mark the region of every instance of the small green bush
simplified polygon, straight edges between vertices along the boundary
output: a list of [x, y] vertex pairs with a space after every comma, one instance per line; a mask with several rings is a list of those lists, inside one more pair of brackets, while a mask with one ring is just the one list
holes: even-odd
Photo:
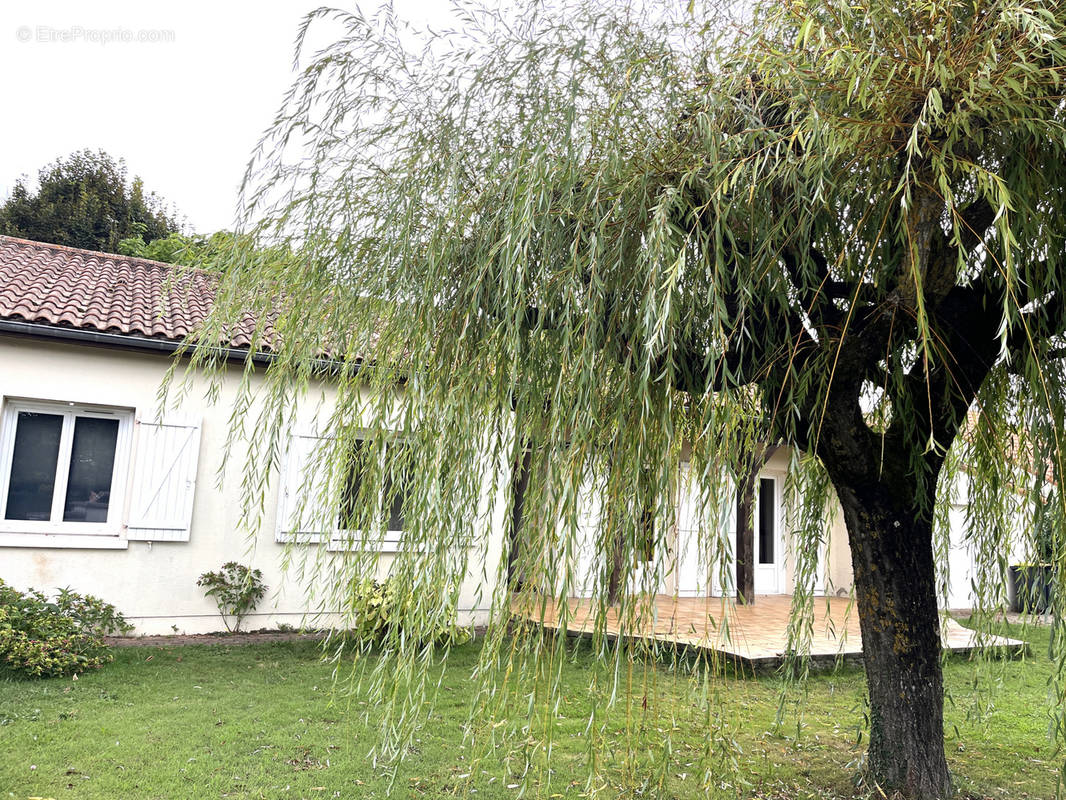
[[[346, 633], [363, 642], [380, 643], [393, 633], [407, 626], [407, 633], [416, 633], [408, 618], [412, 600], [410, 596], [396, 590], [393, 580], [384, 581], [371, 580], [354, 582], [350, 588], [349, 604], [356, 621], [355, 626]], [[459, 645], [467, 642], [473, 637], [470, 628], [457, 625], [453, 614], [451, 619], [442, 618], [436, 621], [429, 631], [420, 626], [416, 637], [422, 641], [430, 640], [436, 643]]]
[[[231, 561], [224, 564], [219, 571], [203, 573], [196, 582], [199, 586], [207, 588], [205, 595], [214, 598], [227, 630], [234, 633], [239, 632], [242, 619], [249, 612], [253, 610], [269, 588], [263, 583], [261, 571]], [[233, 618], [232, 626], [228, 619]]]
[[74, 620], [82, 631], [102, 636], [128, 635], [134, 628], [112, 605], [93, 595], [83, 595], [63, 588], [58, 590], [55, 603], [62, 614]]
[[102, 636], [115, 633], [126, 633], [132, 629], [123, 616], [111, 605], [91, 595], [81, 595], [66, 589], [60, 590], [54, 602], [37, 590], [21, 592], [0, 580], [0, 673], [25, 677], [48, 677], [78, 673], [97, 668], [113, 659]]

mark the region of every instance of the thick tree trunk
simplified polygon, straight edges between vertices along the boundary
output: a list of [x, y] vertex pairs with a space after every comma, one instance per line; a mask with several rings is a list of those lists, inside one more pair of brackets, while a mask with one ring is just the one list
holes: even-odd
[[735, 554], [736, 602], [741, 605], [749, 605], [755, 602], [754, 573], [755, 554], [754, 547], [754, 526], [755, 488], [758, 471], [757, 467], [741, 477], [737, 485], [736, 531]]
[[914, 800], [949, 798], [952, 791], [944, 750], [940, 624], [935, 585], [931, 514], [916, 512], [918, 504], [899, 502], [880, 487], [859, 492], [837, 485], [849, 536], [870, 703], [870, 739], [867, 764], [871, 776], [889, 796], [894, 791]]
[[759, 475], [763, 467], [777, 449], [777, 445], [768, 445], [757, 443], [738, 474], [737, 491], [735, 555], [736, 602], [741, 605], [749, 605], [754, 603], [756, 598], [754, 582], [755, 554], [755, 524], [756, 490], [759, 484]]
[[523, 543], [529, 539], [524, 535], [523, 526], [525, 511], [525, 497], [528, 486], [532, 461], [532, 449], [526, 448], [523, 452], [521, 459], [516, 459], [512, 472], [512, 515], [508, 534], [509, 540], [507, 570], [508, 584], [513, 592], [521, 591], [526, 580], [525, 569], [529, 556], [522, 552]]

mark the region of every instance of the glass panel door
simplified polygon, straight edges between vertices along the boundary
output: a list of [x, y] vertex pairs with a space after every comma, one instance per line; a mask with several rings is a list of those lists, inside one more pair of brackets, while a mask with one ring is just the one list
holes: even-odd
[[781, 520], [779, 490], [780, 480], [775, 477], [760, 476], [757, 488], [755, 519], [755, 566], [754, 570], [755, 590], [756, 594], [776, 594], [781, 592], [782, 565], [780, 535]]
[[758, 515], [758, 563], [763, 565], [775, 563], [776, 522], [775, 518], [776, 502], [776, 482], [771, 478], [761, 478], [759, 482]]

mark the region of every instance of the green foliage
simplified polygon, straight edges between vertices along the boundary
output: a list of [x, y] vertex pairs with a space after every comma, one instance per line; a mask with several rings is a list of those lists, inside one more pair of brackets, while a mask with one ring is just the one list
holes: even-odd
[[0, 581], [0, 674], [11, 674], [26, 677], [49, 677], [74, 674], [97, 668], [113, 659], [102, 636], [128, 633], [132, 628], [113, 606], [92, 595], [81, 595], [66, 589], [60, 590], [55, 601], [50, 601], [41, 593], [32, 589], [24, 593]]
[[348, 609], [355, 626], [341, 632], [341, 636], [351, 636], [361, 643], [380, 644], [392, 638], [412, 638], [419, 641], [451, 645], [466, 644], [472, 637], [471, 628], [459, 626], [453, 614], [451, 619], [437, 619], [432, 629], [427, 630], [418, 619], [411, 617], [412, 606], [409, 596], [397, 587], [396, 579], [386, 579], [383, 583], [375, 580], [354, 582], [348, 593]]
[[165, 236], [146, 242], [140, 234], [118, 241], [116, 252], [121, 255], [132, 256], [168, 263], [180, 263], [185, 264], [196, 259], [198, 250], [204, 245], [205, 238], [173, 232]]
[[103, 151], [95, 152], [86, 149], [57, 160], [39, 171], [37, 191], [32, 191], [25, 179], [18, 179], [9, 199], [0, 208], [0, 234], [105, 252], [116, 252], [121, 240], [136, 236], [149, 243], [177, 232], [179, 226], [163, 201], [153, 193], [146, 193], [140, 178], [128, 179], [125, 162], [113, 158]]
[[1038, 563], [1045, 564], [1055, 564], [1056, 529], [1062, 525], [1062, 506], [1058, 497], [1059, 489], [1048, 492], [1046, 497], [1039, 500], [1035, 516], [1034, 553]]
[[134, 628], [114, 606], [93, 595], [83, 595], [72, 591], [68, 588], [60, 588], [56, 594], [55, 604], [60, 614], [72, 619], [83, 632], [101, 636], [121, 636], [131, 632]]
[[[589, 742], [604, 734], [611, 703], [622, 703], [639, 718], [641, 658], [661, 648], [608, 640], [604, 620], [615, 613], [624, 636], [651, 612], [639, 598], [669, 580], [678, 470], [690, 466], [703, 577], [729, 576], [732, 548], [727, 524], [733, 482], [752, 452], [770, 442], [788, 445], [795, 513], [794, 575], [811, 576], [836, 496], [845, 503], [862, 617], [897, 633], [867, 640], [867, 663], [930, 695], [905, 707], [934, 721], [941, 704], [932, 528], [936, 504], [967, 483], [980, 605], [996, 610], [1014, 530], [1042, 486], [1030, 487], [1029, 468], [1066, 480], [1061, 433], [1066, 427], [1066, 119], [1061, 98], [1066, 58], [1066, 10], [1060, 0], [695, 3], [648, 10], [642, 3], [573, 1], [507, 12], [468, 8], [461, 37], [408, 32], [393, 18], [321, 10], [304, 29], [326, 17], [343, 32], [302, 71], [249, 168], [244, 194], [246, 230], [259, 243], [291, 248], [295, 258], [272, 262], [228, 261], [215, 313], [198, 335], [210, 346], [250, 314], [275, 357], [261, 384], [244, 388], [238, 409], [263, 401], [256, 426], [235, 413], [234, 436], [247, 435], [257, 456], [245, 474], [247, 516], [259, 516], [300, 395], [318, 396], [321, 358], [328, 354], [337, 402], [316, 418], [327, 445], [316, 464], [315, 530], [335, 530], [345, 465], [357, 440], [372, 440], [346, 527], [354, 532], [347, 549], [298, 550], [328, 580], [322, 605], [354, 617], [352, 580], [391, 570], [408, 618], [430, 631], [456, 603], [459, 579], [477, 573], [492, 611], [488, 645], [481, 651], [479, 711], [489, 718], [509, 697], [561, 696], [556, 665], [567, 658], [562, 638], [512, 624], [516, 603], [536, 618], [550, 597], [562, 619], [573, 613], [572, 595], [592, 589], [596, 652], [615, 666], [608, 705], [590, 711]], [[363, 676], [393, 713], [381, 736], [381, 752], [400, 756], [434, 686], [418, 679], [437, 656], [413, 637], [389, 639], [392, 662]], [[498, 520], [480, 501], [505, 490], [515, 465], [526, 466], [525, 512], [494, 571]], [[383, 559], [383, 508], [405, 474], [403, 548]], [[553, 722], [531, 714], [508, 731], [550, 749]], [[949, 792], [939, 732], [920, 744], [936, 760], [933, 795]], [[810, 619], [811, 583], [797, 583], [797, 637]], [[635, 765], [646, 750], [647, 729], [634, 725], [624, 744]], [[708, 742], [730, 737], [724, 715], [708, 715]], [[638, 584], [617, 607], [607, 608], [611, 587]], [[195, 362], [225, 380], [206, 347]], [[874, 703], [900, 702], [886, 678]], [[634, 568], [656, 530], [648, 568]], [[1053, 535], [1060, 560], [1066, 533], [1059, 523]], [[410, 692], [393, 692], [395, 678], [411, 678]], [[1058, 730], [1066, 732], [1066, 704], [1058, 702]], [[882, 765], [893, 744], [878, 732]], [[1058, 646], [1059, 672], [1066, 676], [1066, 648]]]
[[262, 581], [262, 571], [231, 561], [223, 564], [220, 570], [202, 574], [197, 581], [197, 586], [206, 587], [205, 595], [214, 598], [227, 629], [233, 632], [239, 632], [242, 619], [248, 613], [253, 610], [269, 588]]
[[[588, 646], [575, 646], [558, 666], [563, 690], [556, 705], [543, 698], [528, 699], [537, 715], [554, 715], [560, 730], [550, 753], [530, 747], [525, 740], [502, 744], [487, 758], [476, 761], [469, 740], [471, 698], [477, 693], [478, 646], [454, 648], [445, 669], [434, 674], [438, 700], [406, 758], [392, 768], [364, 757], [375, 745], [384, 710], [370, 690], [358, 687], [340, 703], [329, 691], [335, 666], [322, 661], [318, 642], [116, 649], [112, 666], [62, 686], [0, 681], [0, 785], [24, 796], [105, 800], [124, 797], [330, 797], [387, 798], [430, 798], [463, 796], [485, 800], [514, 800], [527, 772], [531, 799], [580, 798], [585, 794], [587, 723], [598, 694], [609, 689], [609, 669]], [[630, 769], [625, 757], [626, 710], [619, 705], [608, 717], [609, 733], [601, 758], [600, 798], [669, 798], [673, 800], [885, 800], [875, 788], [857, 791], [853, 782], [857, 740], [865, 738], [863, 673], [858, 665], [813, 675], [807, 686], [789, 696], [789, 708], [803, 708], [802, 726], [773, 727], [784, 682], [772, 675], [720, 678], [721, 702], [694, 692], [687, 671], [654, 663], [647, 674], [658, 690], [648, 696], [645, 723], [671, 744], [665, 772], [649, 756], [642, 770]], [[1053, 800], [1060, 758], [1049, 741], [1046, 716], [1036, 710], [1042, 705], [1054, 665], [1047, 658], [1047, 628], [1030, 629], [1032, 658], [983, 665], [953, 657], [944, 667], [953, 701], [948, 710], [948, 749], [952, 769], [969, 779], [959, 788], [961, 797]], [[719, 783], [692, 767], [706, 745], [705, 714], [716, 705], [731, 722], [737, 746], [720, 757], [737, 761], [738, 780]], [[979, 705], [971, 696], [971, 685], [990, 667], [994, 672]], [[372, 652], [363, 659], [372, 666], [390, 659]], [[526, 713], [521, 702], [509, 711], [518, 718]]]
[[119, 240], [116, 252], [120, 254], [191, 267], [208, 271], [218, 271], [231, 261], [247, 261], [252, 263], [291, 260], [291, 253], [285, 248], [258, 247], [250, 237], [235, 234], [228, 231], [219, 231], [209, 235], [173, 233], [147, 242], [142, 235], [138, 235]]

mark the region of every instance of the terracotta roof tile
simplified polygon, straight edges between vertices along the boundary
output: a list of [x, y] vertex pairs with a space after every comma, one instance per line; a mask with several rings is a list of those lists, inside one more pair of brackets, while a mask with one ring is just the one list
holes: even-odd
[[[32, 323], [168, 340], [179, 341], [203, 320], [213, 305], [218, 277], [198, 270], [177, 271], [173, 265], [143, 259], [103, 253], [0, 236], [0, 319], [19, 320]], [[246, 316], [234, 332], [230, 347], [247, 347], [254, 329], [254, 321]]]

